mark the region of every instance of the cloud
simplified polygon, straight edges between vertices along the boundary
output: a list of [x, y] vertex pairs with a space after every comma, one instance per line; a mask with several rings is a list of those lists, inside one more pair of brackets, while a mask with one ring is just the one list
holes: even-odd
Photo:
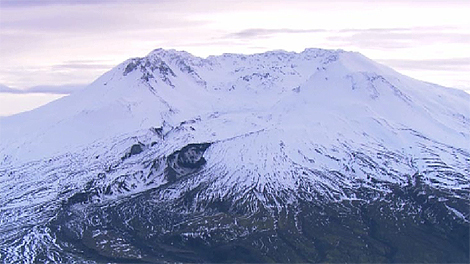
[[41, 93], [60, 94], [70, 94], [82, 89], [87, 86], [85, 85], [80, 85], [78, 84], [74, 85], [70, 84], [72, 85], [62, 85], [58, 86], [54, 85], [44, 85], [31, 87], [25, 90], [28, 93]]
[[276, 29], [254, 28], [250, 28], [252, 29], [247, 29], [237, 32], [226, 35], [224, 38], [234, 38], [238, 39], [255, 38], [263, 38], [268, 37], [272, 35], [279, 34], [300, 34], [311, 33], [326, 32], [326, 30], [322, 29], [294, 29], [284, 28]]
[[429, 26], [427, 27], [392, 27], [386, 28], [388, 27], [376, 28], [346, 28], [338, 30], [335, 32], [342, 33], [381, 33], [383, 34], [403, 32], [414, 32], [418, 31], [427, 32], [435, 32], [450, 31], [458, 29], [456, 27], [446, 26]]
[[470, 43], [470, 33], [454, 27], [447, 27], [442, 26], [438, 27], [416, 27], [376, 28], [360, 28], [328, 29], [303, 29], [281, 28], [250, 28], [228, 34], [222, 37], [224, 39], [256, 39], [267, 38], [275, 35], [300, 34], [307, 34], [322, 33], [318, 38], [323, 39], [328, 43], [341, 47], [365, 48], [368, 49], [372, 48], [381, 49], [400, 49], [422, 45], [441, 43], [447, 44], [458, 43]]
[[393, 67], [410, 70], [421, 70], [444, 71], [453, 71], [460, 70], [458, 71], [470, 70], [470, 60], [469, 56], [464, 58], [457, 58], [435, 59], [415, 60], [397, 59], [393, 59], [377, 60], [380, 62]]
[[338, 31], [338, 34], [327, 37], [327, 40], [331, 41], [343, 46], [350, 46], [358, 48], [371, 48], [369, 47], [399, 49], [412, 47], [423, 46], [432, 44], [433, 45], [440, 43], [446, 44], [463, 43], [470, 43], [470, 33], [466, 32], [463, 32], [456, 28], [446, 27], [435, 27], [421, 28], [418, 27], [414, 28], [394, 28], [360, 29], [345, 29]]
[[[111, 42], [118, 43], [122, 42], [131, 43], [152, 40], [167, 39], [172, 30], [182, 30], [186, 32], [211, 23], [202, 17], [196, 18], [189, 8], [183, 9], [179, 8], [184, 1], [127, 1], [123, 0], [117, 1], [45, 1], [39, 0], [37, 1], [18, 1], [25, 3], [17, 6], [2, 3], [0, 21], [1, 25], [0, 32], [0, 37], [3, 41], [1, 49], [5, 51], [26, 52], [32, 52], [46, 48], [51, 45], [72, 48], [79, 43], [88, 44], [91, 40], [97, 48]], [[93, 49], [85, 46], [79, 49]]]
[[[49, 66], [45, 67], [27, 68], [24, 69], [18, 68], [2, 71], [0, 69], [0, 75], [4, 75], [0, 79], [1, 82], [9, 87], [14, 87], [11, 89], [16, 89], [20, 91], [28, 91], [31, 87], [40, 86], [44, 86], [41, 84], [49, 84], [65, 88], [68, 92], [70, 87], [66, 86], [70, 84], [88, 84], [106, 71], [84, 69], [80, 70], [69, 70], [65, 68], [52, 70]], [[67, 92], [58, 92], [61, 93], [69, 93]], [[46, 92], [52, 92], [51, 90]]]
[[411, 28], [371, 28], [361, 29], [348, 28], [344, 29], [338, 30], [339, 33], [382, 33], [397, 32], [402, 31], [400, 32], [406, 31], [410, 31], [413, 29]]
[[[77, 84], [90, 83], [98, 77], [115, 67], [120, 62], [115, 62], [103, 59], [104, 60], [70, 60], [55, 64], [49, 65], [42, 65], [25, 67], [23, 66], [12, 66], [8, 64], [0, 65], [0, 82], [10, 87], [20, 88], [18, 90], [23, 91], [27, 90], [32, 86], [43, 84], [53, 84], [61, 86], [68, 91], [70, 87], [64, 86], [61, 84]], [[67, 92], [59, 92], [62, 93], [69, 93]]]
[[68, 61], [61, 64], [52, 65], [50, 70], [80, 70], [84, 69], [91, 70], [108, 70], [115, 66], [116, 65], [102, 63], [99, 61], [93, 61], [90, 60], [86, 61]]
[[[5, 7], [13, 7], [36, 6], [59, 5], [80, 5], [101, 4], [106, 3], [108, 4], [113, 3], [124, 2], [127, 0], [3, 0], [0, 2], [0, 6]], [[141, 2], [144, 0], [139, 0], [135, 2]]]
[[23, 93], [23, 91], [18, 89], [14, 89], [9, 87], [5, 85], [0, 84], [0, 93], [7, 93], [16, 94]]
[[11, 88], [5, 85], [0, 84], [0, 93], [17, 94], [30, 94], [34, 93], [51, 94], [71, 94], [86, 87], [86, 85], [80, 84], [57, 85], [45, 85], [35, 86], [25, 89], [17, 89]]

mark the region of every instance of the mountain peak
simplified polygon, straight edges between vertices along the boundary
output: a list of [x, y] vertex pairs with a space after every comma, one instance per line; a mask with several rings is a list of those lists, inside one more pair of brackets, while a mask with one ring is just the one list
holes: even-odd
[[176, 57], [183, 58], [195, 58], [197, 57], [193, 55], [188, 52], [180, 50], [158, 48], [149, 53], [146, 57], [152, 57], [171, 58], [178, 58]]
[[[64, 134], [74, 138], [63, 137], [67, 145], [77, 147], [111, 135], [117, 135], [160, 125], [165, 121], [172, 124], [202, 116], [209, 116], [215, 112], [250, 111], [283, 111], [280, 106], [298, 110], [301, 105], [308, 108], [303, 110], [309, 112], [313, 109], [332, 109], [345, 119], [349, 110], [338, 110], [348, 107], [358, 109], [356, 119], [368, 117], [376, 119], [387, 119], [388, 123], [429, 133], [426, 128], [432, 127], [437, 131], [457, 129], [459, 135], [469, 135], [459, 118], [468, 119], [468, 97], [463, 97], [434, 85], [420, 82], [404, 76], [357, 53], [339, 50], [307, 49], [300, 53], [281, 51], [272, 51], [253, 55], [229, 54], [200, 58], [183, 51], [156, 49], [146, 57], [130, 59], [106, 74], [84, 90], [34, 111], [2, 120], [4, 142], [18, 142], [17, 131], [28, 131], [29, 137], [20, 140], [25, 144], [23, 148], [13, 151], [6, 147], [3, 155], [7, 156], [39, 158], [47, 154], [58, 153], [63, 149], [54, 136], [45, 140], [48, 148], [42, 148], [34, 139], [38, 133], [47, 135]], [[82, 121], [93, 127], [93, 133], [77, 133], [83, 125]], [[451, 103], [444, 106], [436, 104], [443, 95]], [[115, 117], [118, 113], [123, 125], [119, 125]], [[441, 133], [440, 139], [454, 139]], [[403, 120], [400, 115], [410, 117]]]
[[27, 113], [0, 119], [1, 134], [0, 151], [0, 261], [14, 263], [26, 258], [32, 262], [221, 262], [323, 262], [468, 262], [468, 236], [470, 184], [470, 131], [470, 96], [404, 76], [357, 53], [316, 49], [299, 52], [274, 51], [252, 55], [226, 54], [203, 59], [181, 51], [157, 49], [145, 57], [128, 60], [107, 73], [83, 90]]
[[[284, 82], [290, 78], [289, 84], [279, 84], [282, 85], [289, 85], [293, 87], [283, 87], [284, 89], [296, 87], [314, 73], [329, 64], [340, 60], [343, 56], [349, 65], [352, 57], [356, 56], [362, 60], [363, 68], [367, 68], [367, 59], [356, 54], [339, 50], [307, 49], [300, 53], [277, 50], [247, 55], [227, 53], [216, 56], [212, 55], [204, 59], [183, 51], [156, 49], [145, 57], [132, 59], [124, 63], [123, 70], [123, 76], [137, 69], [141, 70], [137, 78], [156, 81], [160, 80], [172, 87], [171, 79], [180, 72], [184, 75], [189, 75], [197, 83], [209, 89], [220, 89], [217, 79], [227, 79], [232, 82], [239, 82], [240, 77], [245, 82], [250, 82], [254, 77], [269, 76], [260, 86], [279, 86], [278, 82]], [[356, 64], [356, 69], [349, 66], [348, 70], [358, 70]], [[375, 65], [371, 60], [369, 65]], [[222, 74], [223, 78], [216, 78]], [[235, 87], [229, 89], [234, 91]], [[160, 75], [160, 78], [154, 74]]]

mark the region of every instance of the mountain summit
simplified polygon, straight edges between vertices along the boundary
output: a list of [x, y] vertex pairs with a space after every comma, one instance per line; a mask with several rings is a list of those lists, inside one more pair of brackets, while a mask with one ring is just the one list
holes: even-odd
[[181, 51], [157, 49], [145, 57], [127, 60], [99, 78], [87, 88], [32, 111], [0, 119], [0, 232], [0, 259], [6, 262], [163, 262], [469, 262], [470, 179], [470, 96], [462, 91], [422, 82], [402, 75], [357, 53], [338, 50], [307, 49], [301, 53], [274, 51], [254, 55], [226, 54], [203, 59]]

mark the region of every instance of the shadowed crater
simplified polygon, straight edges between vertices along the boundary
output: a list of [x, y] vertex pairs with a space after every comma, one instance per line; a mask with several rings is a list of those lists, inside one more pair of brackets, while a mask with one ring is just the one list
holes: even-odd
[[165, 170], [165, 176], [168, 181], [172, 182], [184, 176], [195, 172], [201, 168], [206, 162], [203, 156], [205, 150], [212, 144], [208, 143], [202, 143], [200, 144], [189, 144], [180, 150], [176, 151], [169, 156], [167, 160], [167, 166]]

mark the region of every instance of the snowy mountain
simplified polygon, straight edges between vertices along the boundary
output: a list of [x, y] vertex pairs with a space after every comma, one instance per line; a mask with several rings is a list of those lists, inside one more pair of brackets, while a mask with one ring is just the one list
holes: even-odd
[[99, 78], [87, 88], [32, 111], [0, 119], [0, 259], [5, 263], [82, 262], [248, 262], [469, 262], [470, 180], [470, 96], [465, 92], [418, 81], [400, 74], [357, 53], [334, 50], [308, 49], [300, 53], [277, 51], [251, 55], [229, 54], [199, 58], [186, 52], [157, 49], [146, 57], [127, 60]]

